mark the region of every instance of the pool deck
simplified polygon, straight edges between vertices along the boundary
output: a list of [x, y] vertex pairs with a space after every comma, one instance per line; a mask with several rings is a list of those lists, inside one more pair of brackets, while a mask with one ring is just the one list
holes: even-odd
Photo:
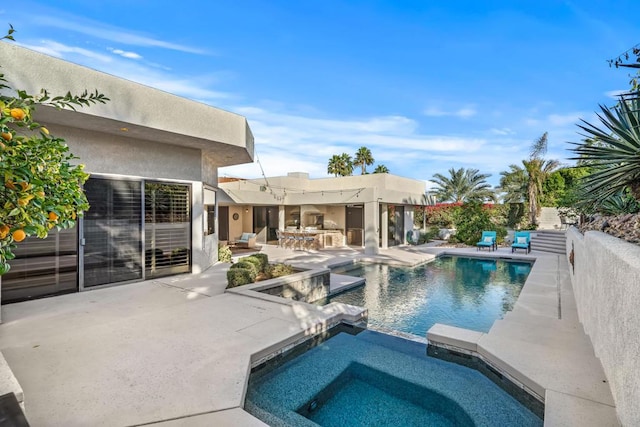
[[[202, 274], [177, 276], [4, 306], [0, 328], [0, 349], [23, 390], [26, 415], [32, 426], [127, 426], [138, 425], [187, 426], [260, 426], [264, 424], [241, 409], [251, 364], [258, 355], [292, 343], [319, 330], [347, 313], [331, 312], [302, 303], [283, 302], [224, 293], [228, 264], [217, 264]], [[497, 321], [489, 333], [476, 336], [476, 348], [494, 356], [508, 372], [517, 372], [533, 390], [544, 390], [546, 401], [545, 425], [569, 425], [592, 426], [617, 425], [611, 394], [600, 365], [578, 321], [564, 256], [532, 252], [537, 261], [514, 310], [501, 321]], [[282, 261], [302, 267], [322, 267], [350, 262], [355, 259], [416, 264], [432, 258], [441, 252], [479, 255], [475, 249], [436, 248], [425, 246], [392, 248], [372, 257], [352, 248], [309, 252], [263, 246], [271, 261]], [[343, 276], [332, 275], [332, 289], [353, 284]], [[511, 256], [510, 249], [501, 248], [489, 255]]]

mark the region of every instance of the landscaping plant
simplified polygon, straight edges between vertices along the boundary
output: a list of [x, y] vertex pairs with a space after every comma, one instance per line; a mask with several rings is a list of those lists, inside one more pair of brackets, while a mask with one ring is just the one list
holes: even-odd
[[232, 252], [228, 245], [225, 245], [219, 244], [218, 249], [218, 258], [219, 262], [231, 263], [232, 261]]
[[[93, 93], [84, 92], [78, 95], [67, 94], [53, 97], [44, 88], [37, 96], [13, 87], [1, 72], [0, 74], [0, 175], [3, 179], [0, 192], [0, 276], [10, 270], [9, 261], [15, 257], [13, 249], [28, 236], [46, 237], [52, 228], [60, 229], [73, 227], [77, 219], [89, 206], [81, 186], [90, 176], [83, 171], [84, 165], [75, 165], [71, 163], [76, 157], [71, 154], [63, 139], [51, 135], [47, 128], [32, 119], [37, 106], [45, 105], [59, 109], [73, 109], [107, 101], [107, 97], [97, 91]], [[2, 39], [13, 40], [13, 27]]]
[[492, 220], [492, 213], [493, 207], [476, 202], [472, 202], [463, 205], [461, 209], [457, 214], [455, 219], [456, 233], [452, 238], [464, 244], [475, 246], [482, 236], [482, 231], [489, 230], [497, 231], [497, 238], [498, 242], [502, 241], [507, 234], [505, 226], [495, 224]]

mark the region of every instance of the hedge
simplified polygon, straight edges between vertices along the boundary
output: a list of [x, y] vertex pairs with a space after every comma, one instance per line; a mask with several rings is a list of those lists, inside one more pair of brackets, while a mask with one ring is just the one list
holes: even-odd
[[255, 279], [255, 276], [252, 280], [253, 271], [247, 268], [230, 268], [227, 272], [227, 279], [228, 283], [227, 288], [232, 288], [248, 284], [253, 283]]

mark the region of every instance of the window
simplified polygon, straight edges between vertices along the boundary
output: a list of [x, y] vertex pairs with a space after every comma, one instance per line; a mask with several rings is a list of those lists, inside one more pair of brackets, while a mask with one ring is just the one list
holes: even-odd
[[205, 205], [205, 223], [204, 227], [205, 235], [215, 234], [215, 205]]

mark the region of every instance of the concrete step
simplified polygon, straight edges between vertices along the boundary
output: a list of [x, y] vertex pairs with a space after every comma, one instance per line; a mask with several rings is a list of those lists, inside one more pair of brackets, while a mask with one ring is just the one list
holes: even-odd
[[531, 241], [531, 246], [532, 250], [561, 254], [565, 254], [566, 250], [566, 238], [565, 231], [545, 230], [538, 230], [535, 236], [532, 236]]
[[558, 254], [565, 254], [566, 250], [564, 246], [547, 245], [543, 244], [537, 243], [532, 242], [531, 247], [532, 251], [539, 251]]
[[566, 234], [567, 233], [563, 230], [537, 230], [536, 233], [537, 236], [541, 236], [559, 238], [565, 238]]
[[558, 237], [542, 236], [534, 236], [530, 239], [533, 241], [547, 242], [548, 243], [563, 244], [567, 241], [564, 237], [556, 238]]

